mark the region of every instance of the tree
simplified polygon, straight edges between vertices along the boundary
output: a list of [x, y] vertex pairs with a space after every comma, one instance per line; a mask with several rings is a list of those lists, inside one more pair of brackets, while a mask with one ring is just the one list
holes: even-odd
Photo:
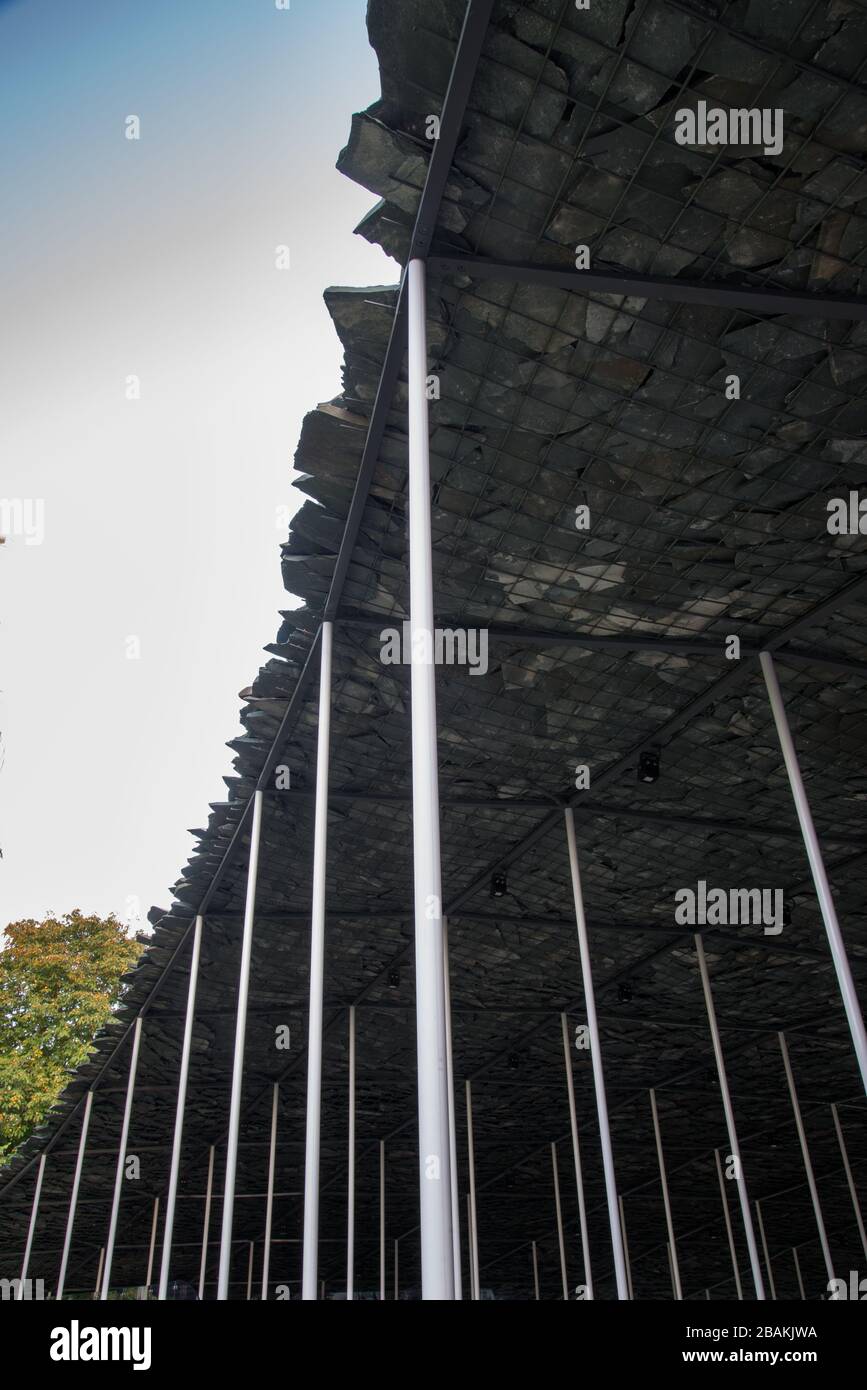
[[0, 951], [0, 1163], [4, 1162], [44, 1118], [65, 1086], [69, 1074], [89, 1056], [96, 1032], [111, 1018], [112, 1008], [121, 994], [121, 976], [133, 966], [141, 951], [140, 943], [128, 936], [122, 923], [114, 917], [85, 916], [77, 909], [61, 917], [47, 917], [44, 921], [24, 920], [10, 924], [4, 931], [4, 949]]

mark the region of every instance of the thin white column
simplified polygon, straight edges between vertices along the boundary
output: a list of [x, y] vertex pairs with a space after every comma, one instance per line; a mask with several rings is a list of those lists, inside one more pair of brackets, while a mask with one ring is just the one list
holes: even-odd
[[473, 1245], [471, 1236], [472, 1224], [470, 1195], [467, 1192], [466, 1196], [467, 1218], [467, 1229], [470, 1234], [467, 1242], [468, 1248], [469, 1279], [470, 1289], [470, 1298], [475, 1299], [476, 1282], [475, 1277], [473, 1255]]
[[224, 1185], [217, 1297], [219, 1301], [228, 1300], [232, 1253], [232, 1236], [242, 1093], [246, 1027], [260, 841], [263, 807], [263, 791], [257, 787], [254, 795], [238, 993], [231, 1096]]
[[551, 1150], [553, 1182], [558, 1235], [561, 1275], [564, 1301], [568, 1301], [569, 1297], [568, 1279], [566, 1262], [565, 1245], [557, 1159], [556, 1143], [551, 1141]]
[[93, 1091], [89, 1090], [86, 1095], [84, 1112], [68, 1213], [64, 1241], [61, 1264], [56, 1293], [56, 1301], [61, 1300], [63, 1296], [74, 1222], [92, 1106]]
[[16, 1296], [17, 1301], [23, 1300], [25, 1286], [32, 1248], [46, 1161], [46, 1154], [42, 1153], [40, 1157], [28, 1231], [23, 1259], [19, 1286]]
[[145, 1284], [145, 1299], [147, 1296], [147, 1291], [150, 1287], [152, 1282], [154, 1260], [155, 1254], [160, 1198], [156, 1197], [153, 1204], [152, 1222]]
[[348, 1301], [354, 1301], [354, 1261], [355, 1207], [356, 1091], [356, 1017], [355, 1006], [351, 1005], [349, 1011], [349, 1084], [348, 1107], [348, 1160], [347, 1255], [346, 1296]]
[[209, 1147], [209, 1157], [203, 1231], [198, 1294], [199, 1300], [204, 1300], [204, 1293], [207, 1262], [208, 1241], [211, 1211], [213, 1184], [215, 1149], [213, 1145]]
[[846, 1145], [840, 1123], [836, 1104], [832, 1104], [831, 1109], [848, 1185], [861, 1241], [865, 1256], [867, 1259], [867, 1237], [858, 1196], [854, 1182]]
[[96, 1283], [92, 1299], [99, 1300], [100, 1288], [105, 1256], [105, 1247], [100, 1248], [97, 1274]]
[[540, 1301], [540, 1291], [539, 1278], [538, 1259], [537, 1244], [534, 1239], [532, 1242], [532, 1254], [533, 1272], [535, 1301]]
[[262, 1300], [267, 1302], [270, 1260], [275, 1178], [277, 1133], [279, 1098], [279, 1083], [273, 1084], [268, 1176], [262, 1274]]
[[731, 1220], [728, 1203], [722, 1164], [719, 1150], [715, 1148], [714, 1153], [721, 1198], [724, 1214], [728, 1242], [738, 1300], [743, 1301], [743, 1293], [739, 1270]]
[[763, 1220], [761, 1210], [760, 1202], [756, 1200], [755, 1205], [761, 1240], [765, 1264], [768, 1276], [768, 1280], [772, 1301], [776, 1301], [777, 1296], [775, 1282], [771, 1265]]
[[195, 920], [180, 1070], [168, 1191], [167, 1197], [158, 1296], [159, 1301], [165, 1300], [168, 1285], [171, 1256], [171, 1249], [177, 1192], [192, 1039], [203, 920], [199, 914]]
[[678, 1263], [666, 1172], [664, 1160], [656, 1099], [654, 1089], [649, 1089], [658, 1161], [665, 1213], [673, 1282], [676, 1301], [682, 1301], [683, 1296]]
[[254, 1261], [254, 1241], [249, 1241], [248, 1267], [246, 1297], [246, 1301], [251, 1301], [252, 1295], [252, 1288]]
[[102, 1275], [101, 1300], [106, 1301], [108, 1297], [122, 1186], [123, 1182], [126, 1155], [141, 1037], [142, 1019], [139, 1015], [135, 1021], [126, 1095], [116, 1170], [109, 1231], [106, 1247]]
[[864, 1085], [867, 1089], [867, 1035], [816, 833], [772, 657], [769, 652], [760, 652], [760, 661], [799, 822], [837, 977], [839, 987]]
[[696, 933], [694, 937], [704, 997], [711, 1035], [718, 1079], [725, 1116], [731, 1152], [736, 1161], [736, 1179], [742, 1216], [757, 1301], [766, 1299], [748, 1196], [738, 1142], [734, 1115], [728, 1083], [703, 943], [700, 934]]
[[806, 1175], [811, 1198], [824, 1260], [829, 1281], [835, 1278], [832, 1259], [813, 1169], [799, 1103], [787, 1045], [783, 1032], [779, 1031], [778, 1036], [794, 1116]]
[[443, 917], [444, 997], [446, 1040], [450, 1168], [451, 1203], [454, 1277], [454, 1300], [462, 1300], [462, 1285], [459, 1202], [454, 1081], [448, 938], [448, 921]]
[[320, 673], [318, 717], [310, 962], [305, 1176], [304, 1207], [302, 1300], [314, 1301], [317, 1296], [321, 1119], [323, 1006], [324, 976], [329, 764], [331, 711], [332, 637], [334, 624], [323, 621], [321, 635]]
[[424, 261], [412, 259], [408, 267], [408, 436], [413, 826], [420, 1207], [422, 1294], [424, 1300], [453, 1300], [454, 1278], [444, 993], [436, 705], [435, 688], [430, 474], [427, 394], [426, 278]]
[[379, 1184], [380, 1226], [380, 1301], [385, 1301], [386, 1295], [386, 1256], [385, 1233], [385, 1141], [380, 1139], [379, 1152]]
[[589, 1236], [587, 1223], [576, 1109], [571, 1051], [567, 1017], [564, 1011], [561, 1015], [561, 1021], [572, 1143], [578, 1203], [582, 1249], [584, 1280], [587, 1302], [594, 1298], [590, 1259]]
[[666, 1245], [667, 1257], [673, 1296], [677, 1301], [677, 1286], [675, 1282], [674, 1270], [674, 1266], [672, 1258], [672, 1251], [670, 1243], [667, 1240]]
[[609, 1221], [618, 1295], [619, 1300], [628, 1300], [628, 1287], [619, 1218], [616, 1183], [601, 1052], [601, 1044], [595, 1005], [588, 935], [583, 899], [572, 809], [567, 807], [564, 811], [585, 1005], [591, 1044], [591, 1057], [605, 1181]]
[[466, 1079], [465, 1088], [467, 1122], [469, 1189], [470, 1241], [472, 1252], [472, 1279], [473, 1285], [472, 1296], [477, 1302], [480, 1298], [480, 1286], [478, 1252], [477, 1214], [476, 1201], [474, 1143], [471, 1085], [470, 1081]]
[[801, 1301], [806, 1301], [806, 1297], [805, 1292], [797, 1249], [793, 1247], [792, 1252], [800, 1294]]
[[631, 1302], [634, 1298], [634, 1293], [629, 1254], [628, 1241], [623, 1200], [622, 1196], [618, 1196], [618, 1201], [620, 1225], [623, 1243], [624, 1257], [627, 1279], [628, 1298]]

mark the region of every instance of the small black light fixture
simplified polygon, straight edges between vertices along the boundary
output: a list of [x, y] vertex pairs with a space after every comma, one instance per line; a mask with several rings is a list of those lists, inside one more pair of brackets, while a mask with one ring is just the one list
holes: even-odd
[[628, 1004], [632, 1002], [633, 998], [633, 992], [631, 986], [622, 983], [618, 985], [618, 1002], [622, 1004]]
[[491, 897], [496, 898], [504, 897], [507, 893], [508, 889], [507, 882], [507, 876], [505, 871], [497, 871], [492, 874], [491, 883]]
[[638, 778], [639, 782], [650, 784], [658, 781], [660, 769], [660, 755], [658, 749], [654, 748], [642, 751], [639, 756], [638, 767]]
[[396, 989], [400, 987], [400, 971], [396, 967], [389, 970], [387, 979], [388, 985], [391, 989]]

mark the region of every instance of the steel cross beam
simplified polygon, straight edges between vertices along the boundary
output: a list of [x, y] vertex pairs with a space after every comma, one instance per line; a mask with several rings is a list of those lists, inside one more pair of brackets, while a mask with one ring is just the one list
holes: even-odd
[[606, 267], [593, 270], [582, 270], [530, 262], [497, 261], [491, 258], [457, 253], [439, 254], [427, 258], [430, 274], [446, 276], [464, 275], [476, 280], [483, 279], [509, 283], [532, 284], [579, 293], [606, 293], [720, 307], [757, 314], [793, 314], [811, 317], [859, 320], [867, 318], [867, 296], [840, 296], [807, 292], [649, 275]]

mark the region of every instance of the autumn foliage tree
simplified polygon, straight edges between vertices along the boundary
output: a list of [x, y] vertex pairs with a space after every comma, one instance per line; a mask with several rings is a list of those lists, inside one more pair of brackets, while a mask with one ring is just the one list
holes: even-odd
[[87, 1058], [98, 1030], [106, 1023], [121, 991], [121, 976], [131, 968], [141, 952], [140, 944], [128, 936], [123, 924], [114, 917], [86, 916], [76, 909], [65, 916], [15, 922], [6, 927], [0, 957], [0, 1163], [4, 1162], [46, 1115], [74, 1069]]

